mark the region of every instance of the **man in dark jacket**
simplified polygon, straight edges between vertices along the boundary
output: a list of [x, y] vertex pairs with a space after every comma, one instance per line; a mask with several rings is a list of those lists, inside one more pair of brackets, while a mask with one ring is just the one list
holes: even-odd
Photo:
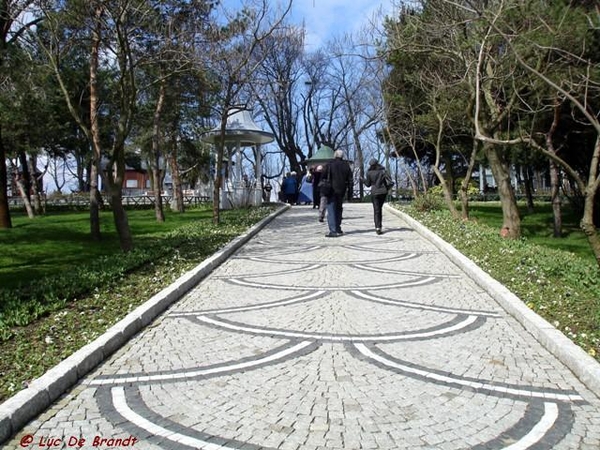
[[348, 162], [343, 160], [343, 153], [340, 149], [334, 152], [334, 158], [331, 162], [327, 164], [326, 172], [323, 177], [330, 181], [332, 188], [332, 192], [327, 198], [327, 219], [329, 232], [325, 237], [337, 237], [343, 234], [341, 227], [343, 207], [343, 199], [349, 189], [352, 193], [353, 175]]
[[376, 159], [371, 159], [369, 162], [369, 167], [367, 171], [365, 179], [363, 181], [366, 186], [371, 188], [371, 197], [374, 214], [375, 230], [377, 234], [382, 234], [382, 209], [388, 193], [388, 186], [386, 186], [386, 178], [390, 179], [385, 169]]

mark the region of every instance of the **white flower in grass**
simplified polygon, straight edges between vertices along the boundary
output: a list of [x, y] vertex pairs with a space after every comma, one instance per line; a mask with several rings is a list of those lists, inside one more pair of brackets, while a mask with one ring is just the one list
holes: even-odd
[[52, 337], [47, 335], [44, 340], [46, 344], [50, 344], [53, 343], [53, 339]]

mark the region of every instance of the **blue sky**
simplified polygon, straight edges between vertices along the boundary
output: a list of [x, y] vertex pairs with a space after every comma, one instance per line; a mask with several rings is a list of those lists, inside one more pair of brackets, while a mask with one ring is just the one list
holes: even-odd
[[[394, 9], [394, 4], [400, 4], [402, 0], [292, 0], [292, 8], [291, 13], [288, 17], [288, 22], [295, 25], [306, 25], [306, 51], [314, 51], [326, 43], [329, 39], [359, 30], [363, 25], [368, 24], [373, 15], [379, 11], [390, 14]], [[221, 0], [223, 6], [231, 12], [241, 8], [243, 3], [255, 4], [259, 3], [252, 0]], [[283, 5], [287, 6], [288, 0], [268, 0], [274, 12]], [[378, 23], [382, 22], [380, 17]]]
[[393, 9], [392, 4], [398, 2], [394, 0], [293, 0], [291, 22], [301, 25], [303, 20], [307, 31], [306, 44], [308, 51], [315, 50], [333, 37], [357, 31], [363, 25], [367, 24], [374, 13], [381, 10], [385, 13], [390, 13]]

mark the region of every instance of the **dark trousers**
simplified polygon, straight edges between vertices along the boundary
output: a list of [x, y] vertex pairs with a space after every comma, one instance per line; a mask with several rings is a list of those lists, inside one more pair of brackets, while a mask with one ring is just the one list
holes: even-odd
[[382, 208], [386, 200], [387, 194], [378, 194], [372, 196], [372, 200], [374, 215], [374, 221], [376, 229], [382, 229]]
[[[330, 232], [340, 232], [341, 228], [342, 217], [343, 209], [343, 204], [344, 194], [340, 195], [335, 193], [327, 199], [328, 222], [330, 228]], [[331, 212], [333, 212], [333, 218], [332, 216]]]

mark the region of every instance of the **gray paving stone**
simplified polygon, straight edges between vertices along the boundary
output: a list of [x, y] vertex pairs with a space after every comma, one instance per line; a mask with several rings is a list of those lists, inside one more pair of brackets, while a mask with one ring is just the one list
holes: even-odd
[[[193, 288], [92, 371], [66, 395], [16, 433], [5, 449], [21, 448], [19, 440], [27, 433], [39, 438], [55, 435], [110, 438], [138, 435], [142, 450], [203, 448], [308, 450], [317, 449], [433, 449], [438, 450], [502, 448], [502, 442], [520, 442], [531, 432], [534, 448], [565, 450], [600, 447], [600, 399], [569, 367], [537, 340], [538, 333], [524, 327], [515, 308], [509, 315], [495, 293], [452, 255], [446, 255], [435, 241], [426, 239], [402, 219], [386, 210], [384, 215], [385, 233], [379, 237], [372, 232], [371, 205], [352, 204], [345, 206], [344, 237], [328, 240], [310, 207], [295, 207], [274, 219], [207, 276], [198, 269], [183, 282]], [[140, 309], [136, 321], [149, 322], [152, 310], [166, 308], [164, 297], [186, 290], [176, 286], [153, 300], [148, 310]], [[79, 355], [82, 370], [96, 364], [101, 347], [91, 356]], [[105, 339], [108, 353], [114, 350], [114, 339]], [[0, 420], [0, 432], [13, 423]]]

